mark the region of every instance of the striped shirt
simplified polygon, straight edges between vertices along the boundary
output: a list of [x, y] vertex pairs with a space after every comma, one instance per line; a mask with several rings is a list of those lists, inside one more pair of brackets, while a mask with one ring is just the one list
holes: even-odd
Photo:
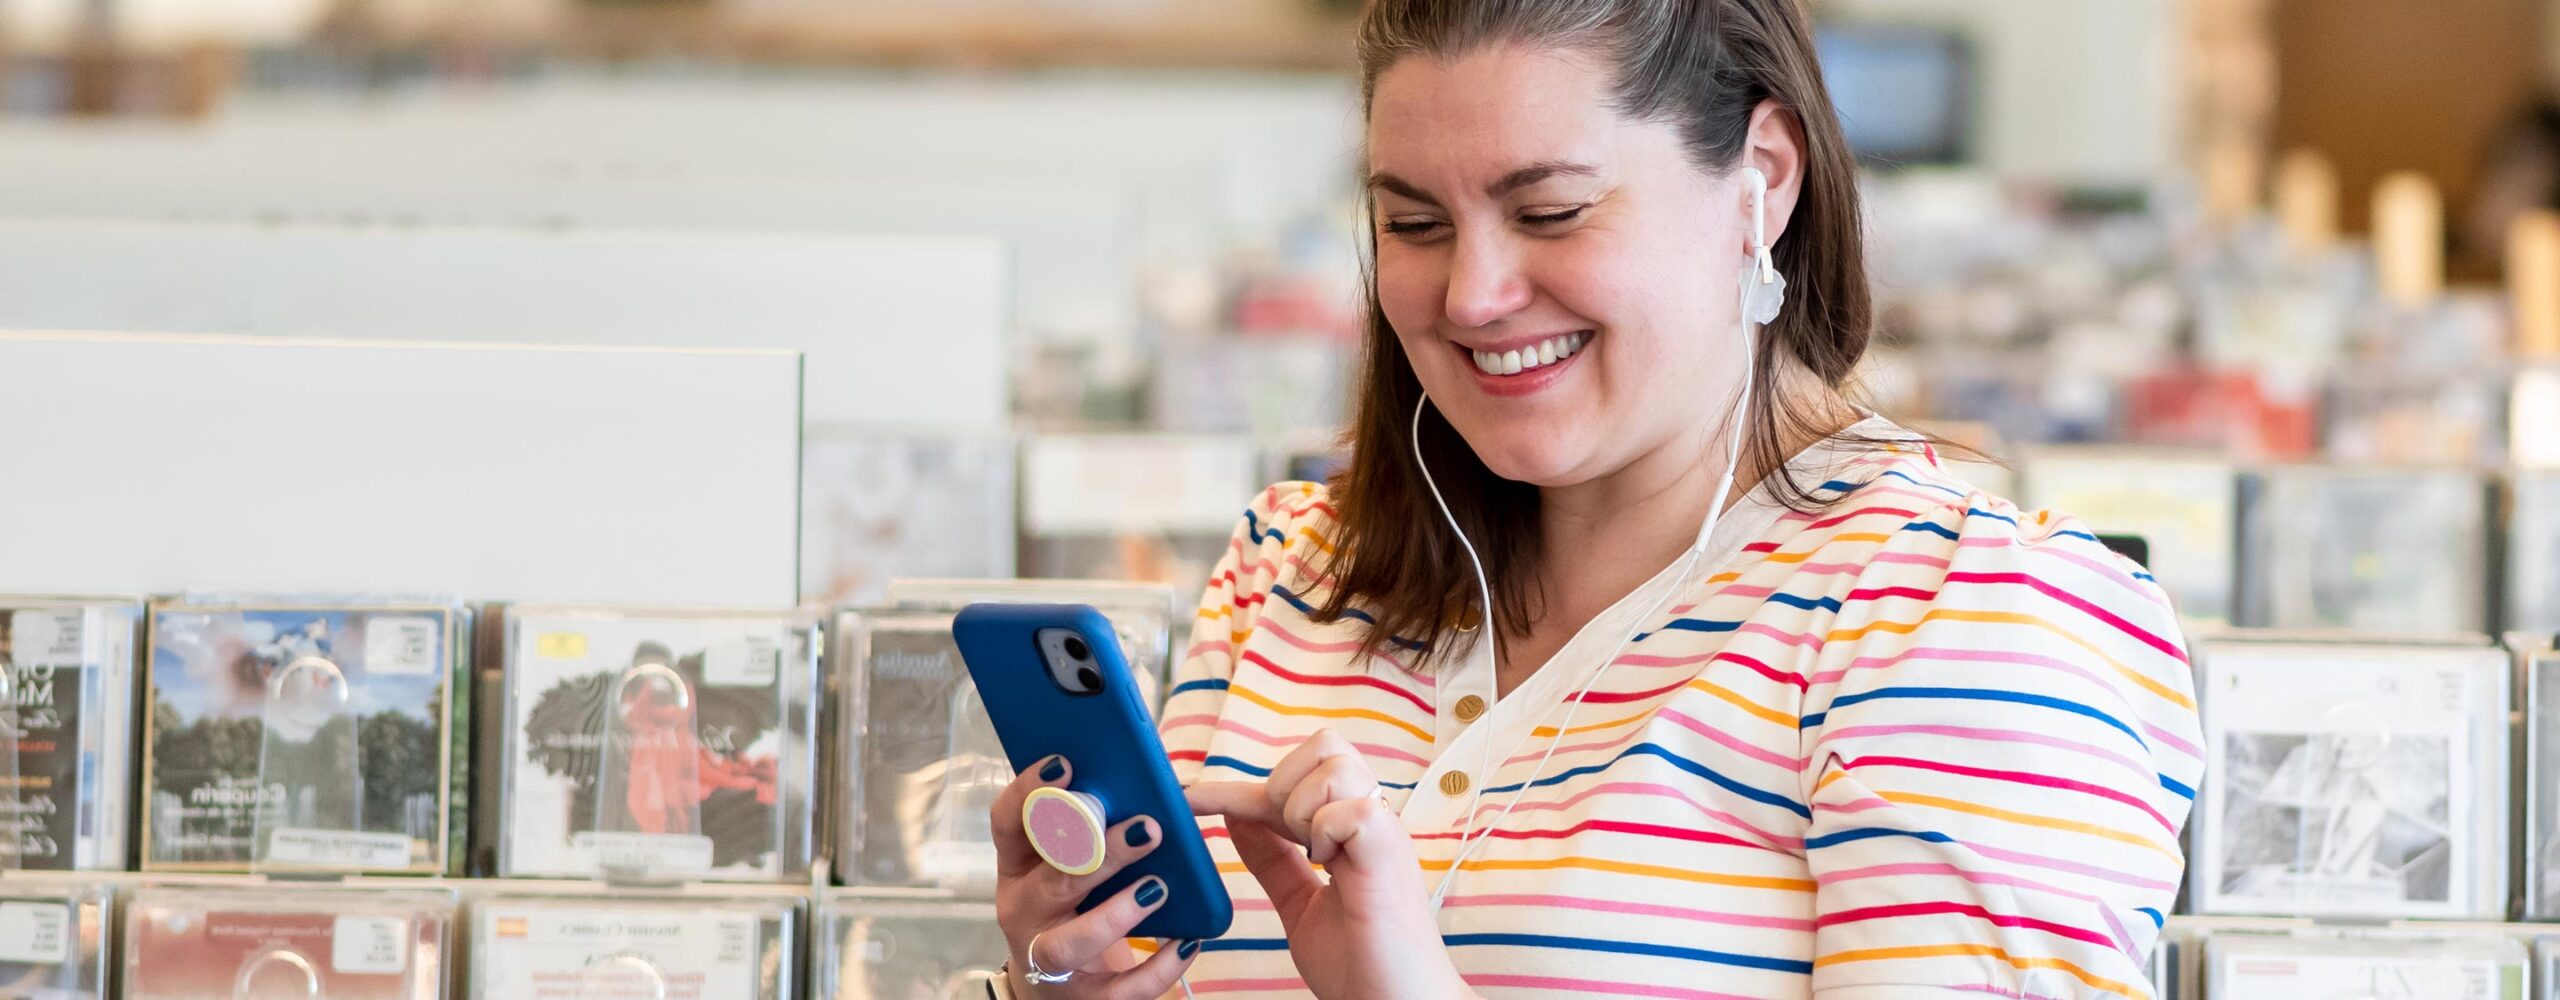
[[[1329, 726], [1357, 747], [1407, 824], [1431, 889], [1460, 855], [1471, 808], [1483, 840], [1463, 862], [1438, 918], [1456, 968], [1484, 995], [1881, 1000], [1947, 992], [2012, 997], [2148, 997], [2143, 967], [2183, 873], [2179, 834], [2202, 770], [2191, 676], [2173, 614], [2158, 585], [2067, 517], [2027, 512], [1965, 486], [1921, 442], [1854, 447], [1834, 440], [1799, 455], [1789, 469], [1829, 504], [1814, 515], [1787, 510], [1764, 485], [1720, 519], [1699, 567], [1667, 602], [1673, 567], [1602, 614], [1490, 711], [1480, 712], [1489, 657], [1458, 657], [1429, 675], [1411, 671], [1409, 641], [1371, 659], [1356, 654], [1360, 621], [1313, 622], [1337, 523], [1323, 486], [1281, 483], [1252, 502], [1208, 588], [1161, 724], [1167, 747], [1184, 781], [1261, 778], [1304, 737]], [[1239, 912], [1230, 936], [1207, 944], [1188, 981], [1200, 996], [1303, 993], [1272, 908], [1214, 820], [1205, 828]], [[1892, 424], [1871, 419], [1855, 433], [1898, 438]]]

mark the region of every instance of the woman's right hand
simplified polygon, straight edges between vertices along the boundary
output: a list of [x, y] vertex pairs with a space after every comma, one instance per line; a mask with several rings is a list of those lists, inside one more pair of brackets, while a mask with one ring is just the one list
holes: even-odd
[[[1077, 914], [1076, 907], [1096, 887], [1154, 849], [1163, 839], [1160, 824], [1145, 816], [1125, 821], [1108, 830], [1103, 867], [1088, 875], [1072, 876], [1051, 867], [1032, 847], [1022, 825], [1022, 803], [1035, 788], [1068, 785], [1073, 766], [1062, 757], [1050, 757], [1019, 774], [992, 806], [991, 824], [998, 857], [997, 919], [1009, 946], [1010, 987], [1016, 996], [1041, 1000], [1147, 1000], [1168, 992], [1188, 967], [1198, 948], [1196, 941], [1163, 947], [1141, 961], [1126, 942], [1131, 929], [1165, 902], [1166, 886], [1153, 877], [1136, 882], [1087, 913]], [[1033, 965], [1024, 959], [1037, 941], [1036, 967], [1050, 973], [1074, 972], [1069, 982], [1033, 985], [1022, 977]]]

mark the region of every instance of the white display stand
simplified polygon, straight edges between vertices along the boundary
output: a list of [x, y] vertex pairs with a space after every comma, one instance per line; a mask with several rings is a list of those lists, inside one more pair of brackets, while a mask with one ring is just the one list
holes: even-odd
[[800, 356], [790, 351], [572, 348], [60, 333], [0, 334], [0, 503], [0, 592], [381, 592], [452, 595], [472, 599], [774, 606], [796, 601]]
[[812, 422], [989, 430], [1005, 427], [1010, 297], [1007, 251], [995, 241], [951, 238], [866, 238], [812, 234], [718, 235], [205, 223], [0, 222], [0, 328], [170, 332], [400, 340], [676, 347], [708, 344], [803, 351], [808, 359], [807, 416]]

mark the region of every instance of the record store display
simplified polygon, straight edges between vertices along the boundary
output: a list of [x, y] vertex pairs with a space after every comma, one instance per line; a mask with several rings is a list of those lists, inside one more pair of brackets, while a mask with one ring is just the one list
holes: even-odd
[[1179, 651], [1173, 644], [1189, 638], [1188, 608], [1178, 603], [1193, 595], [1179, 595], [1171, 586], [1100, 580], [1003, 580], [917, 579], [892, 581], [883, 603], [956, 610], [974, 602], [1080, 604], [1094, 607], [1108, 618], [1122, 644], [1124, 657], [1142, 685], [1148, 685], [1146, 701], [1151, 708], [1160, 705], [1165, 695], [1160, 683], [1170, 677]]
[[2550, 936], [2535, 937], [2532, 945], [2533, 995], [2537, 1000], [2560, 1000], [2560, 937]]
[[803, 445], [802, 598], [837, 605], [880, 600], [891, 580], [907, 578], [1002, 578], [1015, 571], [1015, 452], [1012, 440], [1002, 436], [897, 436], [812, 430]]
[[817, 996], [826, 1000], [979, 1000], [985, 996], [984, 981], [996, 975], [1010, 947], [996, 922], [992, 903], [923, 901], [873, 898], [839, 890], [828, 897], [822, 928], [823, 950], [816, 964]]
[[812, 618], [797, 611], [749, 612], [517, 606], [505, 610], [504, 770], [495, 807], [499, 875], [779, 881], [798, 877], [810, 867], [818, 642]]
[[22, 598], [0, 598], [0, 755], [14, 755], [14, 760], [0, 760], [0, 866], [42, 870], [121, 870], [129, 865], [129, 792], [133, 785], [134, 666], [142, 606], [135, 601]]
[[449, 892], [288, 889], [260, 886], [235, 889], [137, 889], [124, 911], [122, 996], [128, 1000], [230, 1000], [242, 997], [324, 997], [328, 1000], [439, 1000], [447, 994], [454, 901]]
[[2151, 549], [2148, 569], [2185, 619], [2226, 623], [2231, 617], [2237, 520], [2237, 477], [2230, 462], [2098, 449], [2058, 448], [2035, 451], [2023, 462], [2027, 495], [2021, 502], [2033, 508], [2069, 512], [2097, 534], [2141, 536]]
[[606, 896], [503, 895], [474, 900], [470, 907], [469, 997], [480, 1000], [784, 1000], [801, 996], [800, 963], [791, 945], [800, 935], [801, 902], [796, 898], [651, 897], [625, 893]]
[[2507, 547], [2507, 630], [2560, 635], [2560, 471], [2517, 472], [2510, 482]]
[[103, 1000], [107, 995], [110, 922], [113, 909], [112, 894], [104, 885], [33, 882], [22, 884], [0, 883], [0, 997], [34, 1000]]
[[2354, 929], [2319, 929], [2280, 934], [2216, 933], [2204, 940], [2205, 996], [2238, 1000], [2521, 1000], [2526, 994], [2528, 956], [2525, 944], [2497, 933], [2462, 934]]
[[2146, 972], [2153, 990], [2153, 1000], [2185, 1000], [2186, 994], [2183, 973], [2184, 944], [2179, 940], [2165, 936], [2156, 941]]
[[2519, 636], [2516, 652], [2519, 681], [2517, 691], [2524, 710], [2520, 745], [2524, 775], [2521, 809], [2522, 913], [2527, 920], [2560, 920], [2560, 864], [2560, 653], [2553, 650], [2548, 636]]
[[2497, 919], [2506, 911], [2507, 655], [2492, 647], [2224, 641], [2200, 644], [2197, 660], [2208, 768], [2192, 830], [2189, 886], [2194, 912], [2363, 918], [2419, 917]]
[[2243, 522], [2238, 624], [2283, 629], [2343, 629], [2387, 633], [2487, 632], [2489, 628], [2489, 493], [2486, 482], [2472, 472], [2457, 470], [2297, 466], [2272, 469], [2242, 478]]
[[468, 615], [455, 606], [433, 603], [171, 601], [152, 605], [147, 668], [150, 694], [142, 864], [146, 870], [344, 870], [438, 873], [459, 861], [467, 755], [467, 658], [459, 653]]

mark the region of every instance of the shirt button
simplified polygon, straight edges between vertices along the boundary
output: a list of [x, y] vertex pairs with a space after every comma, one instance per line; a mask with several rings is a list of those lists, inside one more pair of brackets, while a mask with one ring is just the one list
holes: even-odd
[[1452, 797], [1463, 795], [1469, 787], [1469, 779], [1463, 772], [1451, 771], [1445, 773], [1439, 782], [1440, 790], [1446, 795]]
[[1481, 696], [1469, 695], [1460, 699], [1454, 707], [1455, 715], [1460, 722], [1473, 722], [1484, 713], [1485, 703]]

